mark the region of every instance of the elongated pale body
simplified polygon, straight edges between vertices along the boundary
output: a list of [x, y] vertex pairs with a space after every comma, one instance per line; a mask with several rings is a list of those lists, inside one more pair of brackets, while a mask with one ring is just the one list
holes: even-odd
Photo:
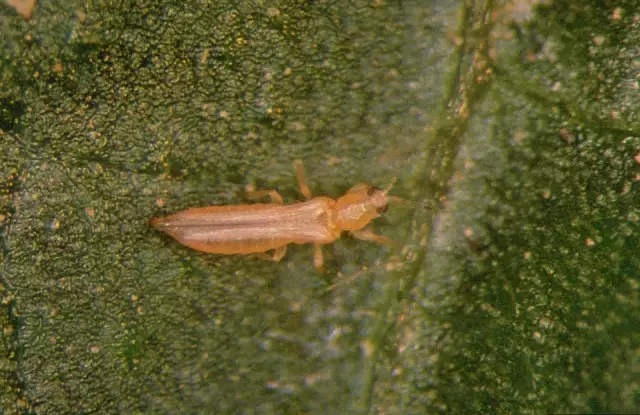
[[363, 228], [372, 220], [379, 216], [387, 210], [389, 199], [387, 192], [372, 186], [361, 184], [353, 187], [343, 196], [336, 200], [326, 197], [312, 198], [305, 179], [301, 161], [296, 161], [295, 166], [300, 189], [308, 200], [290, 205], [283, 205], [281, 196], [274, 190], [250, 192], [248, 196], [256, 198], [269, 195], [274, 203], [265, 203], [203, 207], [189, 209], [161, 218], [155, 218], [150, 221], [150, 225], [170, 235], [183, 245], [203, 252], [219, 254], [260, 254], [273, 249], [274, 254], [268, 258], [278, 262], [286, 254], [286, 246], [291, 243], [301, 244], [313, 243], [316, 249], [314, 259], [315, 266], [322, 271], [323, 261], [320, 245], [330, 243], [339, 238], [342, 231], [349, 231], [358, 238], [385, 244], [394, 243], [388, 238], [377, 235]]

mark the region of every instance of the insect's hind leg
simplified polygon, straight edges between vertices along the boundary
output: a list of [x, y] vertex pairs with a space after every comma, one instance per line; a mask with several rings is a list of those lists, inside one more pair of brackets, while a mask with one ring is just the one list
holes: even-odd
[[279, 262], [285, 255], [287, 250], [287, 245], [282, 246], [275, 249], [272, 257], [271, 260], [275, 262]]
[[286, 255], [287, 247], [286, 245], [275, 248], [275, 249], [272, 255], [269, 255], [263, 252], [261, 253], [255, 253], [256, 256], [264, 260], [273, 261], [273, 262], [277, 262], [281, 261], [284, 256]]
[[303, 162], [299, 159], [294, 161], [294, 167], [296, 174], [297, 179], [299, 186], [301, 192], [308, 201], [312, 198], [312, 194], [306, 182], [305, 174], [304, 169]]
[[315, 251], [314, 252], [314, 265], [318, 272], [320, 273], [324, 273], [324, 261], [322, 249], [320, 244], [314, 244]]
[[260, 190], [258, 191], [253, 191], [247, 192], [247, 197], [254, 199], [258, 199], [268, 195], [273, 203], [280, 204], [285, 204], [281, 196], [277, 191], [273, 190]]

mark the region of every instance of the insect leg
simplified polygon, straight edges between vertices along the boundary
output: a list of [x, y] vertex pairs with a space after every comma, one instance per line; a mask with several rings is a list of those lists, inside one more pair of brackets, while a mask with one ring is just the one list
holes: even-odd
[[258, 199], [260, 198], [268, 195], [273, 203], [282, 204], [284, 204], [283, 200], [281, 196], [277, 191], [273, 190], [258, 190], [260, 191], [255, 191], [247, 192], [247, 196], [250, 198], [254, 199]]
[[349, 276], [345, 276], [340, 273], [337, 274], [339, 278], [334, 280], [334, 283], [327, 288], [327, 292], [344, 285], [349, 284], [356, 280], [362, 275], [368, 272], [383, 269], [388, 272], [392, 272], [401, 269], [405, 264], [404, 259], [397, 255], [393, 255], [387, 262], [381, 263], [376, 264], [376, 266], [371, 268], [364, 266], [359, 270]]
[[275, 249], [272, 257], [271, 260], [275, 262], [278, 262], [285, 256], [287, 248], [287, 245], [283, 245]]
[[286, 253], [287, 247], [288, 246], [284, 245], [274, 249], [273, 255], [269, 255], [263, 252], [252, 254], [254, 255], [261, 259], [275, 262], [279, 262], [285, 255]]
[[324, 265], [323, 254], [322, 249], [320, 244], [314, 244], [315, 251], [314, 254], [314, 265], [318, 272], [323, 273], [324, 271]]
[[378, 235], [367, 229], [362, 229], [360, 230], [355, 230], [350, 232], [353, 236], [359, 239], [369, 241], [375, 242], [379, 244], [390, 246], [398, 246], [398, 243], [389, 238], [384, 236]]
[[304, 195], [307, 200], [311, 200], [312, 196], [311, 192], [306, 182], [305, 174], [304, 169], [303, 162], [300, 160], [294, 160], [294, 166], [296, 173], [296, 175], [301, 193]]

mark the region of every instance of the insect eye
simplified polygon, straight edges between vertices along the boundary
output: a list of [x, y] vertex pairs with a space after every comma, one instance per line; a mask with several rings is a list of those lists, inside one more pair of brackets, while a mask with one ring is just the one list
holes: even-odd
[[381, 214], [385, 213], [388, 209], [389, 205], [388, 204], [380, 207], [379, 207], [376, 209], [377, 213]]
[[369, 196], [373, 195], [376, 191], [380, 191], [380, 189], [379, 188], [374, 186], [370, 186], [367, 191], [368, 196]]

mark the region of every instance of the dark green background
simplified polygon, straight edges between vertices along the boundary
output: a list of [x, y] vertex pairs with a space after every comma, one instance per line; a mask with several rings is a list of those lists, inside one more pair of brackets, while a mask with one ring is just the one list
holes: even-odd
[[[0, 200], [1, 284], [0, 400], [5, 414], [118, 413], [455, 413], [592, 413], [640, 411], [640, 308], [638, 302], [640, 184], [640, 17], [638, 1], [550, 1], [534, 10], [500, 2], [399, 1], [204, 1], [76, 1], [40, 2], [29, 21], [0, 4]], [[293, 246], [282, 262], [200, 254], [145, 226], [149, 218], [199, 205], [245, 203], [244, 185], [278, 189], [289, 203], [300, 199], [290, 163], [304, 159], [312, 192], [336, 197], [360, 181], [384, 186], [396, 176], [393, 193], [412, 203], [395, 205], [372, 228], [403, 243], [404, 249], [396, 251], [346, 237], [325, 249], [327, 273], [315, 273], [310, 246]], [[358, 279], [327, 288], [367, 266]]]

